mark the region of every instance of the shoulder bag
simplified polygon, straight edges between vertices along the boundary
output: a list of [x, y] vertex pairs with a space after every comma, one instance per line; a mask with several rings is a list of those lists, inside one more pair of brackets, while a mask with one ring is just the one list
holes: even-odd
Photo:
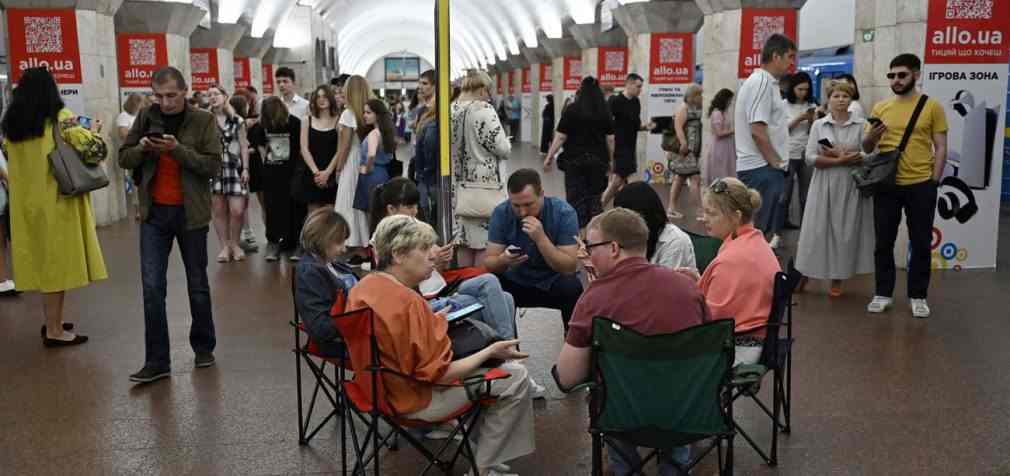
[[661, 149], [667, 152], [679, 153], [680, 147], [680, 142], [676, 132], [671, 130], [672, 131], [665, 131], [662, 135]]
[[85, 164], [79, 152], [65, 142], [58, 130], [58, 124], [54, 123], [51, 130], [55, 146], [48, 155], [53, 175], [56, 180], [60, 194], [67, 196], [77, 196], [106, 187], [109, 183], [109, 179], [101, 163], [93, 165]]
[[863, 162], [852, 169], [851, 175], [862, 196], [869, 197], [881, 191], [894, 186], [896, 178], [898, 164], [918, 121], [920, 115], [928, 99], [928, 95], [922, 94], [919, 100], [907, 126], [901, 141], [897, 149], [886, 152], [880, 152], [866, 157]]
[[[455, 184], [456, 202], [454, 214], [460, 217], [483, 219], [489, 219], [497, 206], [508, 198], [504, 186], [501, 182], [500, 167], [496, 165], [496, 173], [498, 177], [498, 183], [488, 183], [476, 181], [462, 181]], [[461, 134], [462, 142], [461, 146], [464, 157], [468, 154], [466, 136], [468, 127], [467, 116], [472, 103], [464, 109]]]
[[[471, 318], [464, 318], [450, 324], [446, 334], [450, 340], [453, 353], [452, 361], [462, 359], [479, 352], [494, 343], [503, 340], [496, 331], [485, 323]], [[495, 367], [501, 364], [484, 362], [484, 366]]]

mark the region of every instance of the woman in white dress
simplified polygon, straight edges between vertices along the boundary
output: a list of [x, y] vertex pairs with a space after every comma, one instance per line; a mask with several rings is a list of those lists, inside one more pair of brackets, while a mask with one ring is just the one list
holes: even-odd
[[[456, 184], [466, 182], [500, 187], [504, 199], [504, 185], [507, 175], [503, 162], [508, 159], [511, 149], [511, 145], [494, 108], [489, 102], [492, 81], [485, 71], [471, 70], [463, 80], [459, 97], [451, 106], [451, 158], [452, 182]], [[481, 255], [487, 246], [489, 216], [484, 218], [453, 216], [453, 234], [458, 246], [457, 262], [461, 267], [473, 266], [482, 260]], [[454, 190], [452, 197], [452, 210], [457, 210], [457, 196]]]
[[340, 136], [337, 157], [331, 164], [339, 174], [335, 210], [343, 216], [349, 225], [349, 236], [345, 244], [355, 255], [352, 259], [352, 264], [363, 262], [367, 255], [366, 248], [369, 243], [369, 224], [367, 214], [353, 207], [355, 193], [359, 174], [360, 158], [360, 143], [363, 138], [360, 133], [364, 128], [363, 114], [367, 101], [373, 98], [370, 86], [365, 78], [355, 75], [347, 80], [344, 91], [345, 108], [339, 119]]
[[[815, 167], [804, 214], [806, 218], [801, 229], [796, 262], [797, 269], [810, 278], [831, 280], [830, 296], [837, 297], [841, 295], [843, 281], [857, 274], [865, 274], [874, 272], [874, 223], [872, 198], [862, 197], [851, 177], [851, 169], [863, 160], [862, 143], [865, 121], [848, 112], [854, 88], [845, 81], [834, 81], [829, 92], [829, 114], [813, 123], [807, 145], [806, 158], [807, 164]], [[825, 139], [830, 142], [830, 147], [821, 142]]]

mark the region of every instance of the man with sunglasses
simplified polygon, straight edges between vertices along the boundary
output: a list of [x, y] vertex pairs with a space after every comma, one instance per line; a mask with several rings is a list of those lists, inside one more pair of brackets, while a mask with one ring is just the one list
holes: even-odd
[[797, 48], [792, 39], [780, 34], [774, 34], [766, 41], [761, 54], [761, 67], [755, 70], [741, 86], [737, 94], [734, 117], [736, 122], [735, 138], [737, 157], [737, 176], [743, 182], [760, 193], [763, 205], [755, 217], [755, 226], [766, 234], [773, 249], [779, 248], [780, 240], [779, 233], [785, 223], [785, 209], [778, 205], [785, 186], [785, 169], [787, 164], [789, 135], [787, 111], [779, 92], [779, 82], [795, 64]]
[[[911, 249], [908, 273], [908, 291], [913, 317], [928, 318], [931, 313], [926, 301], [931, 271], [931, 245], [937, 198], [937, 185], [946, 162], [948, 125], [943, 107], [935, 100], [929, 97], [922, 110], [904, 152], [899, 159], [894, 186], [876, 193], [874, 197], [874, 213], [876, 238], [875, 253], [876, 294], [866, 310], [871, 313], [880, 313], [892, 306], [896, 275], [894, 257], [894, 248], [901, 217], [905, 215]], [[877, 103], [873, 108], [862, 145], [865, 152], [888, 152], [897, 149], [905, 133], [921, 95], [916, 86], [921, 74], [921, 60], [913, 54], [902, 54], [892, 59], [887, 77], [895, 96]]]
[[[592, 344], [592, 322], [594, 317], [603, 316], [639, 333], [647, 335], [669, 334], [703, 323], [709, 316], [705, 298], [696, 283], [683, 274], [660, 265], [650, 264], [646, 257], [649, 229], [643, 218], [633, 210], [617, 207], [595, 217], [588, 226], [588, 243], [582, 247], [581, 254], [588, 257], [596, 273], [596, 277], [581, 298], [576, 306], [556, 368], [558, 383], [566, 389], [589, 379]], [[616, 475], [630, 474], [632, 468], [640, 464], [634, 444], [617, 440], [607, 444], [618, 448], [609, 452], [611, 471]], [[661, 452], [659, 474], [675, 474], [670, 459], [683, 466], [690, 461], [690, 446], [682, 446]]]

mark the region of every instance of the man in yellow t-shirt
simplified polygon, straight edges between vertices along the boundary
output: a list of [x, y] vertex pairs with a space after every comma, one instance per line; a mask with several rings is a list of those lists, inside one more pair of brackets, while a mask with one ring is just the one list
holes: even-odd
[[[892, 305], [896, 276], [894, 257], [894, 246], [903, 211], [906, 218], [911, 251], [907, 286], [913, 317], [926, 319], [931, 314], [926, 301], [931, 271], [931, 255], [930, 250], [937, 197], [937, 185], [946, 162], [948, 125], [943, 107], [931, 97], [924, 106], [898, 164], [895, 186], [879, 192], [874, 196], [874, 213], [876, 234], [875, 263], [876, 293], [867, 310], [872, 313], [883, 312]], [[863, 143], [864, 152], [870, 152], [878, 148], [882, 153], [897, 149], [908, 127], [921, 95], [915, 86], [921, 75], [921, 61], [914, 54], [900, 54], [891, 61], [888, 77], [894, 97], [881, 101], [874, 106]]]

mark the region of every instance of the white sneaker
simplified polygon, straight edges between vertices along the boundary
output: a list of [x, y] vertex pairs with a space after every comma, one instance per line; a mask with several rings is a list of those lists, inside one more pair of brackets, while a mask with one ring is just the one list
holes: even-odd
[[[500, 471], [497, 468], [505, 465], [497, 465], [497, 466], [490, 468], [486, 476], [520, 476], [516, 473], [511, 473]], [[471, 472], [466, 472], [467, 476], [478, 476]]]
[[893, 299], [889, 297], [879, 296], [874, 296], [873, 300], [868, 304], [867, 308], [867, 312], [872, 313], [881, 313], [885, 311], [890, 308], [893, 303]]
[[773, 236], [769, 242], [769, 247], [774, 250], [778, 249], [781, 245], [781, 240], [780, 236], [778, 234], [774, 235]]
[[6, 292], [13, 291], [15, 288], [15, 284], [13, 280], [5, 280], [7, 281], [0, 282], [0, 292]]
[[912, 309], [912, 313], [913, 317], [918, 318], [929, 318], [931, 313], [930, 309], [927, 303], [926, 299], [910, 299], [910, 304]]
[[540, 385], [531, 377], [529, 378], [530, 388], [530, 392], [532, 399], [545, 399], [547, 392], [546, 388], [544, 386]]

